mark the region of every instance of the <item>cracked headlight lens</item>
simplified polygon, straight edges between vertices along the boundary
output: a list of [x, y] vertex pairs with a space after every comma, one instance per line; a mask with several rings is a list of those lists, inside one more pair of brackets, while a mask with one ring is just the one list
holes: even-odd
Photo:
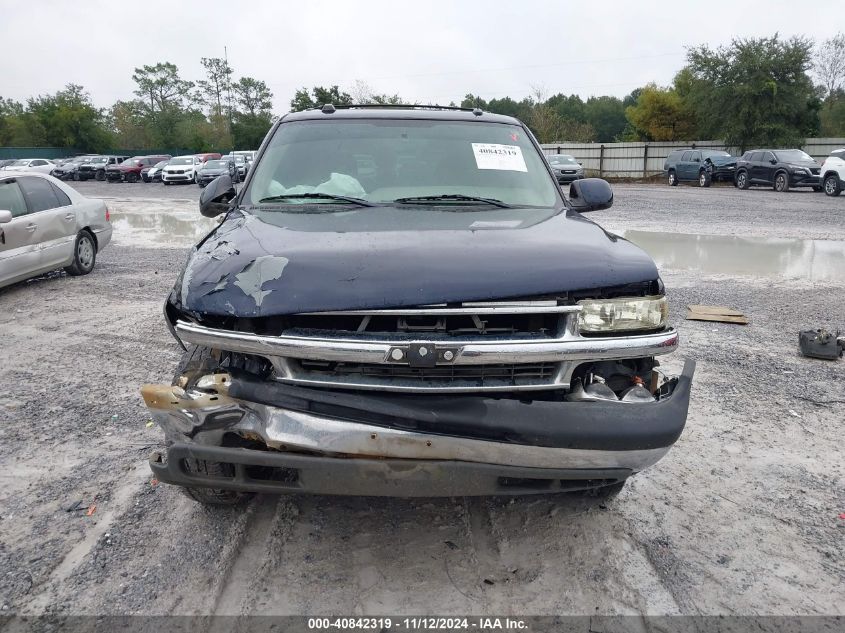
[[586, 333], [616, 332], [646, 330], [657, 330], [665, 327], [668, 316], [668, 303], [665, 296], [651, 296], [649, 297], [619, 298], [602, 300], [585, 300], [577, 302], [581, 307], [578, 317], [579, 332]]

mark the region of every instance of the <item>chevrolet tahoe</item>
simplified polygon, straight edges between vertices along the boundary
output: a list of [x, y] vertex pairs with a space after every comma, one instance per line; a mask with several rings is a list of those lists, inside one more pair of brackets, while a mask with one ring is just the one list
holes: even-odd
[[574, 181], [565, 197], [534, 136], [519, 120], [474, 109], [427, 107], [388, 108], [327, 106], [283, 116], [270, 130], [242, 187], [236, 191], [229, 174], [219, 176], [201, 192], [200, 213], [221, 221], [191, 252], [164, 306], [168, 328], [186, 351], [171, 384], [147, 384], [140, 390], [152, 417], [164, 431], [165, 448], [152, 453], [149, 464], [159, 481], [180, 486], [190, 497], [207, 504], [233, 504], [254, 492], [402, 496], [450, 496], [575, 492], [611, 497], [620, 491], [630, 476], [657, 462], [678, 439], [686, 422], [694, 363], [688, 360], [677, 376], [662, 370], [657, 358], [678, 348], [678, 332], [669, 324], [664, 285], [651, 258], [635, 245], [591, 222], [584, 214], [610, 207], [614, 198], [609, 183], [593, 177]]

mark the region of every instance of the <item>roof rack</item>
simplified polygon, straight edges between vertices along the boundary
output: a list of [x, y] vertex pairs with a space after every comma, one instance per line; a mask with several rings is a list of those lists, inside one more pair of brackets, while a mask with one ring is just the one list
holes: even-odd
[[472, 108], [466, 108], [458, 106], [427, 105], [413, 104], [380, 104], [376, 103], [360, 104], [337, 104], [328, 103], [314, 107], [313, 110], [321, 110], [326, 113], [330, 113], [338, 109], [392, 109], [390, 108], [400, 109], [446, 110], [472, 112], [478, 115], [482, 113], [481, 109], [476, 107]]

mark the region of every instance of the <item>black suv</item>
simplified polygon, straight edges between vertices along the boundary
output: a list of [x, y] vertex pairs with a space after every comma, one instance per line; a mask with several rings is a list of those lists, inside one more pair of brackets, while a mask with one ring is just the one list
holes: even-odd
[[746, 151], [737, 163], [735, 183], [738, 188], [745, 189], [752, 185], [765, 185], [773, 187], [774, 191], [783, 192], [787, 191], [792, 187], [812, 187], [814, 191], [821, 191], [820, 166], [811, 156], [798, 149], [759, 149]]
[[93, 156], [87, 161], [79, 166], [74, 178], [76, 180], [82, 180], [95, 179], [103, 182], [106, 178], [106, 171], [109, 166], [121, 164], [127, 157], [125, 156], [101, 155], [99, 156]]
[[681, 149], [670, 152], [664, 163], [664, 171], [669, 185], [676, 186], [681, 182], [686, 181], [696, 182], [702, 187], [709, 187], [712, 181], [733, 180], [734, 172], [737, 159], [726, 151], [709, 149]]
[[694, 364], [689, 360], [678, 377], [662, 372], [655, 357], [676, 350], [679, 334], [667, 322], [667, 299], [654, 261], [638, 247], [592, 222], [581, 213], [608, 208], [614, 197], [607, 181], [590, 178], [572, 182], [567, 200], [531, 131], [515, 118], [473, 110], [427, 107], [326, 107], [284, 115], [270, 130], [239, 192], [226, 172], [202, 191], [199, 212], [222, 221], [194, 247], [164, 307], [168, 326], [186, 351], [172, 384], [143, 385], [141, 392], [152, 416], [164, 431], [168, 448], [151, 456], [150, 465], [160, 481], [183, 486], [189, 496], [204, 503], [233, 504], [252, 491], [401, 496], [450, 496], [585, 491], [602, 496], [616, 494], [631, 475], [658, 461], [679, 437], [685, 425]]

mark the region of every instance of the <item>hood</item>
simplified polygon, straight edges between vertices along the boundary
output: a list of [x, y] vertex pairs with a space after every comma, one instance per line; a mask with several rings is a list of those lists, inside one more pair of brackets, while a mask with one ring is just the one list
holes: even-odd
[[208, 176], [212, 175], [216, 176], [229, 173], [228, 169], [222, 168], [202, 168], [197, 171], [200, 171], [202, 175], [208, 175]]
[[715, 165], [720, 166], [737, 163], [738, 158], [733, 156], [711, 156], [707, 159]]
[[193, 250], [170, 298], [177, 308], [190, 313], [252, 317], [304, 312], [412, 306], [450, 302], [492, 300], [540, 295], [656, 280], [659, 274], [651, 258], [639, 248], [573, 212], [542, 209], [459, 212], [426, 208], [372, 207], [331, 213], [233, 212]]

